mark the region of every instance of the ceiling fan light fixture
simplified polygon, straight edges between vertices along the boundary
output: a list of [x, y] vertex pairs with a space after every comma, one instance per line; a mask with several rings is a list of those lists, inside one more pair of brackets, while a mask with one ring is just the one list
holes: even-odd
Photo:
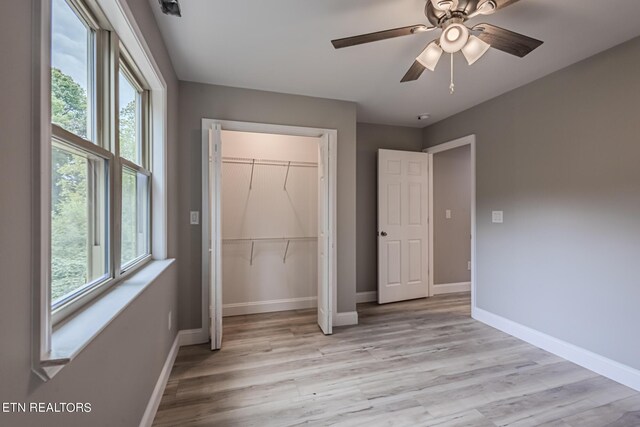
[[432, 41], [416, 59], [423, 66], [431, 71], [434, 71], [438, 63], [443, 51], [436, 41]]
[[457, 8], [458, 4], [458, 0], [431, 0], [431, 2], [433, 6], [436, 10], [443, 11], [447, 11], [454, 10]]
[[491, 46], [487, 43], [477, 37], [472, 35], [470, 36], [468, 41], [465, 45], [461, 50], [463, 54], [469, 65], [472, 65], [479, 59], [484, 55]]
[[458, 23], [454, 23], [445, 28], [440, 38], [440, 45], [443, 50], [448, 53], [454, 53], [460, 51], [466, 44], [469, 38], [469, 31], [466, 26]]

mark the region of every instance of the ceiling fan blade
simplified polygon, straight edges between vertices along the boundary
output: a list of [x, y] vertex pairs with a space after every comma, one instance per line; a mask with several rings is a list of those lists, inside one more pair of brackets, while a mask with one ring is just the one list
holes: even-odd
[[519, 1], [520, 0], [494, 0], [496, 4], [496, 10], [504, 8]]
[[495, 26], [485, 23], [474, 26], [472, 30], [478, 32], [477, 37], [489, 44], [494, 48], [502, 51], [522, 58], [544, 43], [539, 40]]
[[421, 24], [399, 28], [382, 31], [344, 38], [333, 40], [331, 41], [335, 49], [338, 49], [363, 44], [387, 39], [404, 36], [427, 31], [434, 29]]
[[402, 82], [414, 81], [418, 79], [426, 68], [420, 62], [416, 60], [411, 66], [407, 72], [404, 76], [401, 81]]

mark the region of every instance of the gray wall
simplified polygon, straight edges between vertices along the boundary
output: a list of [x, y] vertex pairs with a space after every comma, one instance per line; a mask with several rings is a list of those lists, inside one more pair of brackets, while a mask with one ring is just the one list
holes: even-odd
[[[434, 255], [434, 284], [443, 284], [465, 282], [470, 282], [470, 271], [468, 265], [471, 244], [470, 240], [471, 230], [470, 212], [471, 208], [471, 180], [470, 145], [464, 146], [438, 153], [433, 156], [433, 169]], [[446, 219], [446, 210], [451, 210], [451, 219]]]
[[[638, 338], [640, 283], [636, 269], [640, 250], [640, 37], [426, 128], [424, 132], [425, 147], [470, 134], [477, 134], [477, 299], [479, 307], [637, 369], [640, 365], [640, 342]], [[491, 210], [504, 210], [504, 224], [491, 224]]]
[[334, 129], [338, 130], [337, 253], [337, 280], [338, 312], [355, 311], [356, 203], [356, 104], [350, 102], [187, 82], [180, 82], [179, 120], [181, 148], [179, 153], [180, 171], [180, 191], [179, 252], [185, 263], [181, 264], [179, 274], [181, 289], [179, 303], [180, 329], [201, 328], [201, 227], [189, 225], [189, 210], [201, 210], [201, 146], [202, 142], [201, 119], [206, 118]]
[[[167, 311], [177, 311], [177, 269], [174, 265], [134, 301], [95, 339], [90, 343], [74, 361], [49, 382], [44, 383], [31, 372], [31, 227], [31, 184], [32, 176], [31, 153], [31, 91], [32, 1], [19, 1], [0, 14], [0, 38], [12, 42], [0, 44], [1, 69], [0, 90], [0, 144], [2, 151], [0, 158], [0, 234], [0, 376], [0, 402], [55, 402], [66, 401], [91, 402], [93, 410], [89, 415], [44, 415], [30, 414], [12, 415], [0, 413], [0, 425], [41, 425], [60, 426], [113, 425], [136, 426], [139, 422], [176, 333], [176, 329], [167, 331]], [[177, 82], [147, 0], [129, 0], [130, 6], [169, 85], [169, 165], [169, 254], [174, 257], [177, 252], [174, 208], [176, 202], [176, 132]]]
[[422, 151], [422, 130], [418, 128], [413, 128], [362, 123], [357, 123], [357, 220], [356, 224], [357, 240], [357, 292], [377, 291], [377, 226], [377, 149], [387, 149], [411, 151]]

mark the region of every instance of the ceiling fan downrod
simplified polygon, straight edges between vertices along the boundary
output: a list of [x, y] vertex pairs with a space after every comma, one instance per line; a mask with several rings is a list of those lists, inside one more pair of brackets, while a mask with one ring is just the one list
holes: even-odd
[[453, 95], [455, 91], [454, 76], [454, 57], [453, 53], [450, 54], [451, 60], [451, 80], [449, 88], [450, 90], [450, 94]]

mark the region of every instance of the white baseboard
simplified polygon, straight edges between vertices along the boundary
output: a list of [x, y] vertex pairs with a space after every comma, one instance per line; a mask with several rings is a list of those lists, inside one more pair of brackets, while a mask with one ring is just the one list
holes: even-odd
[[356, 310], [351, 312], [335, 313], [333, 317], [333, 326], [341, 326], [358, 325], [358, 315]]
[[302, 309], [317, 307], [317, 297], [313, 296], [314, 297], [308, 297], [273, 300], [240, 303], [224, 304], [223, 307], [223, 316], [230, 316], [271, 312]]
[[450, 293], [465, 292], [470, 292], [471, 288], [471, 282], [461, 282], [457, 283], [435, 284], [433, 286], [433, 296], [438, 295]]
[[640, 392], [640, 370], [638, 370], [564, 341], [484, 310], [474, 307], [472, 311], [472, 317], [477, 320], [533, 345], [565, 359]]
[[358, 303], [377, 302], [377, 291], [368, 291], [364, 292], [357, 292], [356, 297], [356, 303]]
[[179, 347], [191, 345], [201, 344], [205, 343], [209, 341], [208, 331], [202, 328], [197, 329], [183, 330], [178, 331]]
[[144, 413], [140, 423], [140, 427], [151, 427], [153, 423], [157, 410], [159, 406], [167, 383], [180, 346], [180, 331], [176, 336], [164, 364], [159, 376]]

